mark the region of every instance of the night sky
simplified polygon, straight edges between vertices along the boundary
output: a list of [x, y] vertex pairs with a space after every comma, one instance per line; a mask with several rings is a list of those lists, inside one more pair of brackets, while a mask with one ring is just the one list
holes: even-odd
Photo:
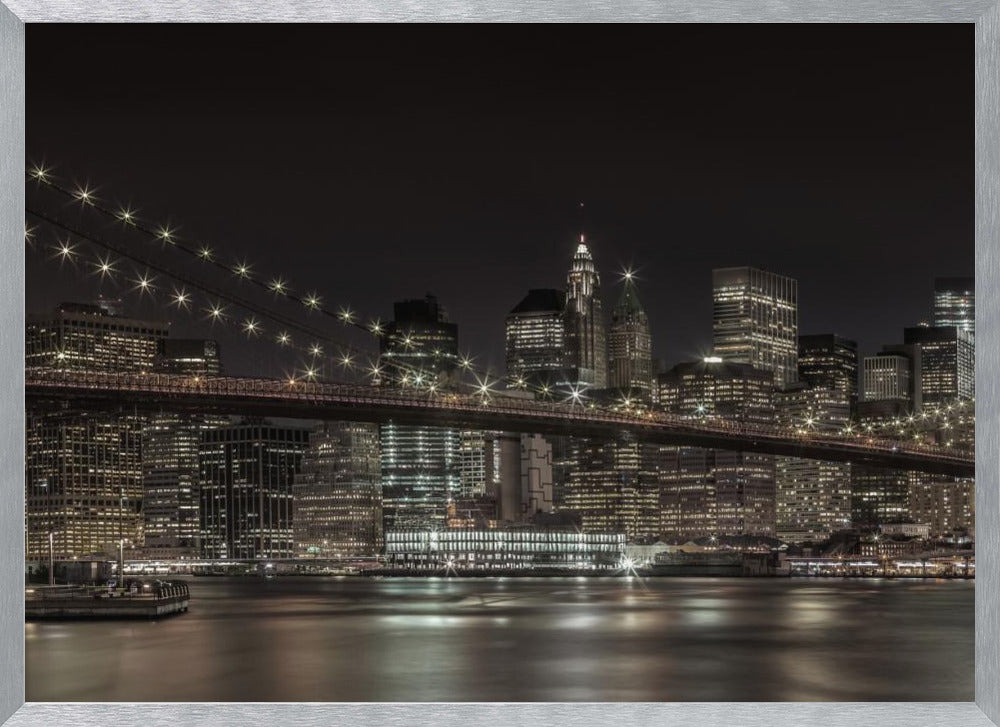
[[[754, 264], [799, 279], [801, 333], [836, 333], [857, 339], [864, 353], [902, 339], [902, 328], [929, 318], [934, 277], [974, 274], [973, 25], [698, 26], [482, 28], [394, 26], [27, 26], [27, 162], [50, 164], [66, 182], [91, 182], [108, 202], [131, 202], [145, 219], [175, 224], [186, 239], [209, 242], [231, 260], [246, 256], [260, 273], [284, 275], [300, 291], [316, 289], [332, 307], [346, 302], [364, 315], [391, 318], [393, 300], [435, 293], [459, 325], [460, 348], [503, 371], [503, 317], [531, 287], [563, 287], [585, 206], [584, 228], [601, 274], [606, 311], [617, 301], [621, 268], [639, 269], [641, 298], [651, 319], [655, 354], [669, 365], [706, 354], [711, 344], [711, 268]], [[28, 311], [40, 311], [66, 299], [89, 300], [102, 290], [96, 278], [46, 260], [52, 235], [42, 231], [27, 264]], [[132, 311], [174, 321], [178, 334], [221, 338], [227, 370], [238, 373], [280, 374], [269, 344], [247, 345], [193, 317], [145, 302]]]

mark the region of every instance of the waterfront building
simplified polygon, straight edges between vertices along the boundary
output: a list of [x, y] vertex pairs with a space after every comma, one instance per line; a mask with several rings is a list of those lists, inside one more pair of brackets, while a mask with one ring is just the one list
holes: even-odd
[[909, 472], [909, 515], [915, 522], [927, 525], [931, 535], [938, 537], [949, 536], [955, 530], [975, 531], [975, 482], [970, 478], [956, 478], [919, 472]]
[[[770, 455], [689, 447], [664, 447], [661, 451], [661, 532], [665, 538], [729, 535], [775, 535], [775, 458]], [[775, 420], [773, 375], [745, 363], [727, 362], [714, 357], [706, 360], [679, 364], [658, 377], [660, 406], [668, 413], [698, 419], [718, 419], [759, 424], [773, 424]]]
[[573, 259], [567, 282], [565, 317], [566, 361], [569, 367], [577, 370], [580, 383], [596, 389], [605, 389], [608, 384], [607, 349], [605, 326], [600, 291], [600, 280], [591, 253], [582, 234]]
[[[180, 559], [200, 556], [200, 518], [199, 451], [202, 431], [229, 424], [229, 418], [204, 414], [179, 414], [166, 412], [148, 416], [142, 434], [142, 480], [143, 492], [142, 509], [144, 536], [142, 555], [147, 558]], [[204, 339], [167, 339], [162, 339], [154, 366], [154, 371], [195, 376], [212, 376], [222, 373], [217, 341]]]
[[944, 277], [934, 279], [934, 327], [957, 327], [964, 331], [975, 334], [975, 279], [971, 277]]
[[798, 378], [808, 386], [840, 391], [846, 394], [853, 413], [858, 401], [858, 388], [859, 368], [858, 347], [855, 341], [833, 334], [815, 334], [798, 336]]
[[601, 440], [586, 438], [574, 438], [572, 442], [574, 465], [568, 475], [565, 494], [561, 509], [579, 515], [583, 532], [625, 532], [629, 539], [656, 537], [660, 530], [659, 501], [660, 497], [659, 464], [660, 446], [636, 441], [632, 436], [621, 435], [617, 440]]
[[[457, 494], [461, 485], [460, 456], [461, 438], [458, 429], [389, 423], [381, 426], [380, 437], [384, 528], [435, 529], [445, 527], [448, 504]], [[394, 317], [381, 340], [381, 361], [391, 379], [411, 385], [426, 386], [433, 382], [446, 387], [456, 372], [458, 361], [457, 325], [449, 321], [446, 312], [434, 296], [428, 295], [422, 299], [401, 301], [394, 304]]]
[[[776, 464], [776, 536], [786, 542], [823, 541], [836, 531], [849, 528], [851, 523], [851, 465], [847, 463], [777, 456]], [[836, 388], [808, 385], [804, 382], [774, 394], [778, 425], [804, 432], [840, 432], [850, 424], [851, 405], [849, 390], [835, 382]]]
[[199, 455], [201, 498], [202, 555], [214, 559], [260, 559], [293, 557], [292, 488], [295, 474], [300, 468], [302, 456], [309, 443], [308, 429], [247, 420], [238, 424], [202, 431]]
[[566, 360], [566, 326], [564, 321], [566, 298], [564, 291], [551, 289], [532, 289], [507, 315], [505, 321], [505, 356], [508, 385], [516, 387], [523, 386], [558, 385], [564, 377], [568, 364]]
[[870, 529], [884, 523], [892, 523], [907, 522], [911, 520], [910, 507], [910, 473], [904, 470], [890, 469], [859, 464], [854, 464], [851, 468], [851, 516], [854, 526], [863, 529]]
[[[26, 422], [26, 556], [33, 560], [48, 558], [50, 536], [55, 559], [69, 559], [116, 553], [122, 542], [127, 549], [143, 545], [141, 508], [143, 496], [141, 461], [144, 417], [126, 408], [114, 413], [92, 413], [70, 407], [55, 412], [28, 412]], [[102, 299], [96, 305], [64, 303], [50, 314], [29, 316], [26, 325], [26, 368], [102, 372], [138, 372], [152, 370], [161, 340], [169, 334], [166, 324], [122, 316], [119, 303]]]
[[713, 269], [713, 355], [727, 361], [749, 364], [755, 368], [770, 373], [777, 389], [796, 383], [798, 375], [798, 300], [797, 281], [792, 278], [749, 267]]
[[622, 294], [613, 310], [609, 335], [609, 387], [625, 392], [628, 396], [651, 400], [654, 385], [653, 374], [652, 339], [648, 317], [639, 301], [633, 276], [626, 274]]
[[470, 569], [484, 570], [550, 568], [577, 569], [619, 569], [627, 538], [621, 533], [578, 532], [571, 530], [522, 526], [487, 530], [465, 530], [457, 529], [438, 531], [389, 530], [386, 534], [386, 563], [391, 568], [442, 571]]
[[378, 425], [358, 422], [323, 422], [311, 433], [292, 487], [294, 553], [299, 557], [330, 558], [377, 555], [383, 551], [383, 536], [381, 478]]

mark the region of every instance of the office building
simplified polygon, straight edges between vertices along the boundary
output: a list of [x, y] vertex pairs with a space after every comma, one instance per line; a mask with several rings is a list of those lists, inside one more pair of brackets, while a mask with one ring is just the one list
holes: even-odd
[[[51, 534], [54, 555], [58, 560], [116, 553], [121, 542], [128, 550], [143, 545], [141, 508], [143, 496], [141, 461], [144, 417], [129, 409], [114, 413], [95, 413], [69, 408], [53, 412], [28, 412], [26, 422], [26, 550], [28, 559], [47, 559]], [[29, 316], [26, 327], [26, 364], [27, 368], [103, 372], [135, 372], [152, 370], [161, 340], [169, 334], [164, 323], [124, 317], [115, 301], [100, 300], [96, 305], [64, 303], [50, 314]]]
[[934, 327], [957, 327], [964, 331], [974, 334], [975, 328], [975, 280], [971, 277], [935, 278], [934, 285]]
[[292, 487], [294, 548], [297, 556], [315, 558], [343, 558], [381, 554], [384, 542], [378, 424], [336, 421], [322, 423], [311, 433]]
[[565, 317], [566, 343], [566, 361], [570, 368], [578, 369], [579, 383], [591, 388], [604, 389], [608, 384], [607, 347], [604, 318], [600, 293], [600, 280], [589, 248], [581, 234], [567, 280]]
[[713, 355], [727, 361], [747, 364], [771, 374], [776, 387], [782, 388], [796, 382], [798, 375], [798, 307], [797, 280], [750, 267], [713, 269]]
[[651, 400], [654, 385], [653, 374], [652, 339], [648, 317], [639, 301], [634, 280], [630, 274], [625, 277], [622, 294], [612, 312], [611, 324], [608, 337], [609, 345], [609, 387], [625, 392], [628, 396]]
[[813, 335], [800, 335], [798, 339], [798, 366], [799, 380], [811, 388], [816, 387], [845, 392], [853, 412], [858, 402], [859, 359], [857, 342], [834, 334], [815, 334]]
[[[461, 437], [457, 429], [389, 423], [381, 426], [380, 438], [384, 526], [386, 530], [393, 528], [414, 529], [436, 529], [445, 527], [448, 505], [458, 493], [461, 483], [460, 457]], [[422, 299], [399, 301], [394, 306], [394, 317], [381, 341], [381, 361], [394, 380], [415, 384], [418, 376], [423, 387], [434, 381], [441, 386], [448, 386], [456, 374], [458, 359], [457, 325], [449, 321], [446, 312], [434, 296], [428, 295]]]
[[551, 386], [560, 384], [567, 366], [566, 355], [566, 328], [564, 320], [566, 297], [564, 291], [551, 289], [532, 289], [507, 315], [505, 321], [505, 359], [508, 386], [536, 388], [547, 384]]
[[972, 532], [975, 528], [975, 481], [968, 478], [956, 478], [919, 472], [909, 472], [909, 515], [914, 522], [928, 525], [931, 536], [940, 537], [951, 535], [953, 531], [959, 530]]
[[[851, 523], [851, 465], [846, 463], [778, 456], [776, 460], [776, 534], [779, 539], [792, 543], [826, 540], [833, 532], [849, 528]], [[778, 425], [806, 433], [837, 433], [849, 425], [851, 412], [850, 393], [842, 387], [830, 388], [806, 385], [805, 381], [775, 394], [775, 405]]]
[[974, 368], [975, 358], [973, 333], [958, 327], [927, 327], [919, 326], [904, 329], [904, 344], [919, 348], [920, 384], [920, 397], [924, 406], [931, 404], [948, 404], [960, 399], [973, 399], [975, 394], [975, 377]]
[[615, 440], [600, 440], [585, 438], [574, 438], [572, 442], [574, 466], [569, 472], [563, 501], [559, 511], [569, 511], [579, 516], [582, 532], [624, 532], [629, 540], [658, 536], [660, 527], [659, 519], [660, 477], [659, 455], [662, 449], [657, 445], [637, 441], [629, 436], [623, 435]]
[[[142, 508], [144, 535], [142, 553], [144, 557], [162, 559], [182, 559], [200, 556], [200, 516], [199, 451], [202, 431], [229, 424], [229, 418], [212, 415], [167, 413], [149, 415], [142, 432], [142, 477], [143, 493]], [[213, 339], [162, 339], [154, 366], [154, 371], [195, 376], [213, 376], [221, 373], [218, 344]]]
[[217, 559], [264, 559], [293, 557], [292, 490], [295, 474], [300, 468], [302, 456], [309, 444], [309, 430], [301, 428], [279, 425], [263, 421], [250, 421], [203, 431], [200, 444], [201, 524], [203, 557]]
[[[661, 453], [661, 531], [664, 537], [694, 537], [724, 535], [756, 535], [773, 536], [775, 532], [775, 463], [772, 455], [688, 447], [664, 447]], [[773, 375], [745, 363], [728, 362], [712, 358], [704, 361], [679, 364], [658, 377], [660, 406], [669, 413], [697, 419], [720, 419], [758, 424], [773, 424], [775, 420]]]

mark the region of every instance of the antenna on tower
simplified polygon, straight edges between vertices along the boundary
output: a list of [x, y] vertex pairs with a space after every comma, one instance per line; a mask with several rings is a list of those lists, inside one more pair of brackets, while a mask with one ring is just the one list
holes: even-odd
[[580, 243], [585, 242], [585, 207], [584, 202], [578, 202], [578, 208], [580, 228], [580, 237], [579, 239]]

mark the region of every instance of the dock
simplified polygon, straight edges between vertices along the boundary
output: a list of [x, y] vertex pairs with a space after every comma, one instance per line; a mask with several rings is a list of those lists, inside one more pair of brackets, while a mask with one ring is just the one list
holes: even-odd
[[143, 583], [129, 589], [119, 589], [84, 586], [50, 586], [28, 587], [25, 592], [25, 619], [153, 619], [188, 611], [190, 596], [187, 584], [158, 582]]

